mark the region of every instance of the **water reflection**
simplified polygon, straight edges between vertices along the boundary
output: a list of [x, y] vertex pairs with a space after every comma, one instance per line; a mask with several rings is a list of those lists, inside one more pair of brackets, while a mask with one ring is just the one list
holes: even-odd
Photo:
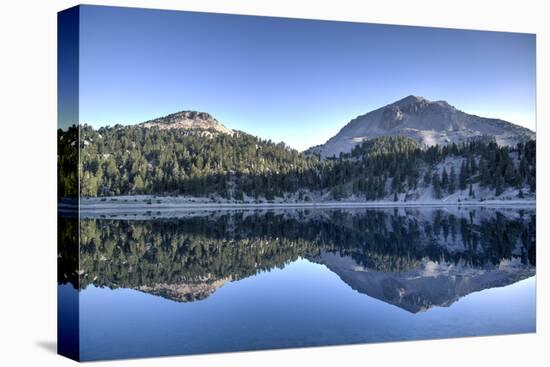
[[69, 283], [82, 290], [88, 287], [129, 288], [179, 302], [192, 302], [206, 299], [222, 286], [276, 268], [281, 269], [300, 258], [323, 265], [356, 291], [413, 313], [427, 310], [435, 306], [449, 306], [465, 295], [485, 289], [509, 285], [535, 275], [535, 214], [533, 209], [513, 209], [465, 208], [439, 209], [400, 208], [396, 209], [311, 209], [203, 212], [170, 219], [131, 220], [127, 219], [84, 219], [80, 221], [80, 268], [76, 266], [78, 260], [67, 256], [59, 268], [59, 283]]

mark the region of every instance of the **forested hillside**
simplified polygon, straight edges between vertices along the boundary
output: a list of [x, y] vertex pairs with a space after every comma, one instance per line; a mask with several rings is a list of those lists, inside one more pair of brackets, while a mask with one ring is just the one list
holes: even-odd
[[[350, 152], [337, 158], [322, 160], [316, 155], [306, 155], [288, 147], [284, 144], [261, 139], [242, 132], [227, 134], [212, 130], [161, 129], [138, 126], [118, 126], [96, 129], [85, 125], [80, 128], [80, 153], [81, 195], [86, 197], [147, 194], [158, 195], [185, 195], [235, 201], [250, 200], [270, 200], [286, 197], [296, 201], [337, 200], [352, 198], [356, 200], [415, 200], [428, 197], [439, 199], [457, 192], [471, 200], [483, 199], [489, 193], [497, 198], [506, 191], [514, 190], [520, 198], [535, 193], [535, 169], [536, 143], [532, 141], [512, 147], [502, 147], [493, 142], [475, 141], [458, 145], [453, 144], [423, 148], [414, 140], [404, 137], [382, 137], [365, 141]], [[59, 152], [68, 152], [76, 143], [74, 129], [67, 132], [58, 131]], [[64, 160], [60, 160], [60, 193], [65, 197], [77, 189], [63, 175]]]

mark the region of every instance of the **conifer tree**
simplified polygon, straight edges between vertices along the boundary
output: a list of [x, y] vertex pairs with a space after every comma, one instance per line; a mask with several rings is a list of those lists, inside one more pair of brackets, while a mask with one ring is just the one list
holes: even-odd
[[456, 173], [454, 167], [454, 165], [451, 169], [450, 173], [449, 178], [448, 190], [450, 194], [454, 193], [456, 188]]
[[441, 176], [441, 186], [442, 190], [446, 190], [448, 189], [449, 181], [449, 177], [446, 169], [444, 166]]

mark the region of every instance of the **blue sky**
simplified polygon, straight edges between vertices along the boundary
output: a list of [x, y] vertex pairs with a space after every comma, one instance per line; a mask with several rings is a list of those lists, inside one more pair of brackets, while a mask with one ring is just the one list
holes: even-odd
[[444, 99], [461, 110], [483, 116], [501, 118], [535, 130], [535, 35], [457, 30], [292, 19], [105, 7], [83, 6], [80, 17], [80, 122], [97, 126], [136, 123], [182, 110], [196, 110], [210, 113], [226, 126], [276, 141], [282, 141], [299, 150], [324, 142], [353, 118], [411, 94], [423, 96], [432, 100]]

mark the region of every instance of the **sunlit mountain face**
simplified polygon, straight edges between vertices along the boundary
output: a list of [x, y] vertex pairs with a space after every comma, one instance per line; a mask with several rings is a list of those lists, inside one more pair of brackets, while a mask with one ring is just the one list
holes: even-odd
[[504, 146], [513, 146], [536, 138], [535, 132], [507, 121], [494, 118], [482, 117], [467, 113], [457, 109], [446, 101], [431, 101], [423, 97], [410, 95], [397, 101], [355, 118], [348, 122], [338, 133], [323, 144], [309, 148], [308, 153], [317, 153], [323, 158], [337, 156], [341, 153], [349, 153], [357, 145], [364, 141], [382, 136], [405, 136], [413, 139], [423, 146], [428, 146], [466, 143], [473, 140], [488, 140]]

